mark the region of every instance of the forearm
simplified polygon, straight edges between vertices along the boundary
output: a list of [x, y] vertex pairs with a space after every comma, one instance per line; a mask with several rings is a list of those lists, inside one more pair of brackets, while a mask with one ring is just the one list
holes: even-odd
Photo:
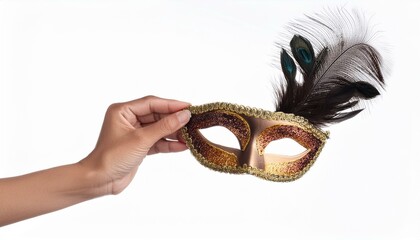
[[106, 184], [99, 180], [97, 173], [86, 168], [78, 163], [62, 166], [12, 178], [0, 179], [0, 226], [2, 226], [22, 220], [58, 210], [90, 199], [104, 195], [107, 191]]

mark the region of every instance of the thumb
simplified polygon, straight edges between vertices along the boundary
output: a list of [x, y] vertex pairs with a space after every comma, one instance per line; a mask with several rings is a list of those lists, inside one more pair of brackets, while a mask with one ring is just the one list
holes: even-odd
[[182, 110], [175, 113], [169, 115], [154, 123], [143, 128], [143, 134], [147, 135], [147, 140], [150, 146], [151, 146], [161, 139], [175, 132], [185, 125], [189, 120], [191, 116], [191, 112], [188, 110]]

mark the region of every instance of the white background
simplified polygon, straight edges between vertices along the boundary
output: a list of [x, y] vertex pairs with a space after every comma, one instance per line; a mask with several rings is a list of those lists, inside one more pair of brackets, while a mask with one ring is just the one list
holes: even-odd
[[1, 228], [0, 239], [286, 239], [420, 239], [420, 160], [415, 149], [418, 145], [418, 81], [420, 4], [415, 1], [356, 1], [350, 2], [296, 1], [0, 1], [0, 177], [8, 177], [78, 161], [87, 155], [94, 147], [107, 106], [114, 102], [126, 101], [151, 94], [200, 104], [217, 101], [224, 101], [273, 110], [272, 82], [281, 74], [274, 66], [278, 49], [274, 45], [288, 21], [330, 6], [356, 7], [365, 11], [380, 32], [379, 40], [385, 43], [385, 54], [392, 70], [387, 77], [387, 91], [362, 114], [346, 122], [330, 127], [331, 136], [318, 160], [308, 173], [297, 181], [289, 183], [275, 183], [244, 175], [231, 175], [211, 171], [199, 164], [188, 151], [182, 153], [150, 156], [144, 161], [131, 185], [121, 195], [103, 197], [56, 212]]

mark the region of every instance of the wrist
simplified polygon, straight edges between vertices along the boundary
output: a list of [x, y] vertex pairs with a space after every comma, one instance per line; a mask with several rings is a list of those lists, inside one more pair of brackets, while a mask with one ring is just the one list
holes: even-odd
[[80, 173], [79, 175], [81, 180], [83, 183], [84, 194], [89, 198], [94, 198], [103, 196], [108, 195], [110, 191], [109, 188], [109, 178], [101, 171], [99, 167], [92, 166], [91, 162], [96, 162], [90, 160], [93, 156], [89, 155], [88, 157], [79, 162], [74, 164]]

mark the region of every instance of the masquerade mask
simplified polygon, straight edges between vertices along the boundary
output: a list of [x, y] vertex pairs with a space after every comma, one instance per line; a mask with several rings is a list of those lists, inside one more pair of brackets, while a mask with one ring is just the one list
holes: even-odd
[[[321, 126], [346, 120], [360, 113], [363, 109], [358, 107], [359, 100], [370, 99], [380, 94], [375, 85], [383, 87], [384, 82], [381, 71], [381, 60], [378, 52], [365, 42], [366, 36], [348, 36], [339, 22], [345, 22], [349, 19], [331, 19], [326, 21], [318, 16], [310, 19], [316, 26], [312, 26], [307, 22], [303, 25], [296, 24], [296, 28], [310, 36], [320, 36], [313, 41], [320, 46], [315, 46], [319, 50], [317, 55], [311, 43], [306, 37], [295, 34], [290, 42], [290, 51], [293, 58], [283, 48], [280, 55], [280, 61], [285, 81], [276, 91], [277, 99], [276, 112], [272, 112], [228, 103], [214, 103], [189, 107], [192, 116], [189, 122], [182, 130], [183, 137], [195, 158], [205, 166], [218, 171], [233, 173], [248, 173], [271, 181], [292, 181], [302, 176], [312, 165], [320, 153], [329, 134], [320, 129]], [[236, 137], [240, 145], [240, 149], [220, 145], [205, 138], [199, 130], [215, 126], [223, 126], [232, 132]], [[263, 152], [270, 142], [289, 137], [307, 149], [296, 156], [287, 156], [272, 154], [267, 154]], [[303, 79], [302, 83], [296, 81], [297, 63]], [[341, 12], [338, 16], [356, 19], [345, 12]]]
[[[192, 117], [186, 128], [183, 129], [184, 137], [194, 156], [204, 165], [215, 170], [233, 173], [249, 173], [272, 181], [284, 181], [293, 180], [304, 174], [313, 163], [321, 151], [328, 134], [317, 128], [301, 117], [280, 112], [273, 112], [226, 103], [214, 103], [200, 106], [191, 107]], [[213, 126], [223, 126], [230, 130], [237, 138], [240, 144], [240, 149], [236, 149], [219, 145], [208, 140], [198, 130]], [[283, 138], [291, 138], [307, 149], [302, 153], [291, 157], [264, 153], [265, 148], [270, 142]]]

